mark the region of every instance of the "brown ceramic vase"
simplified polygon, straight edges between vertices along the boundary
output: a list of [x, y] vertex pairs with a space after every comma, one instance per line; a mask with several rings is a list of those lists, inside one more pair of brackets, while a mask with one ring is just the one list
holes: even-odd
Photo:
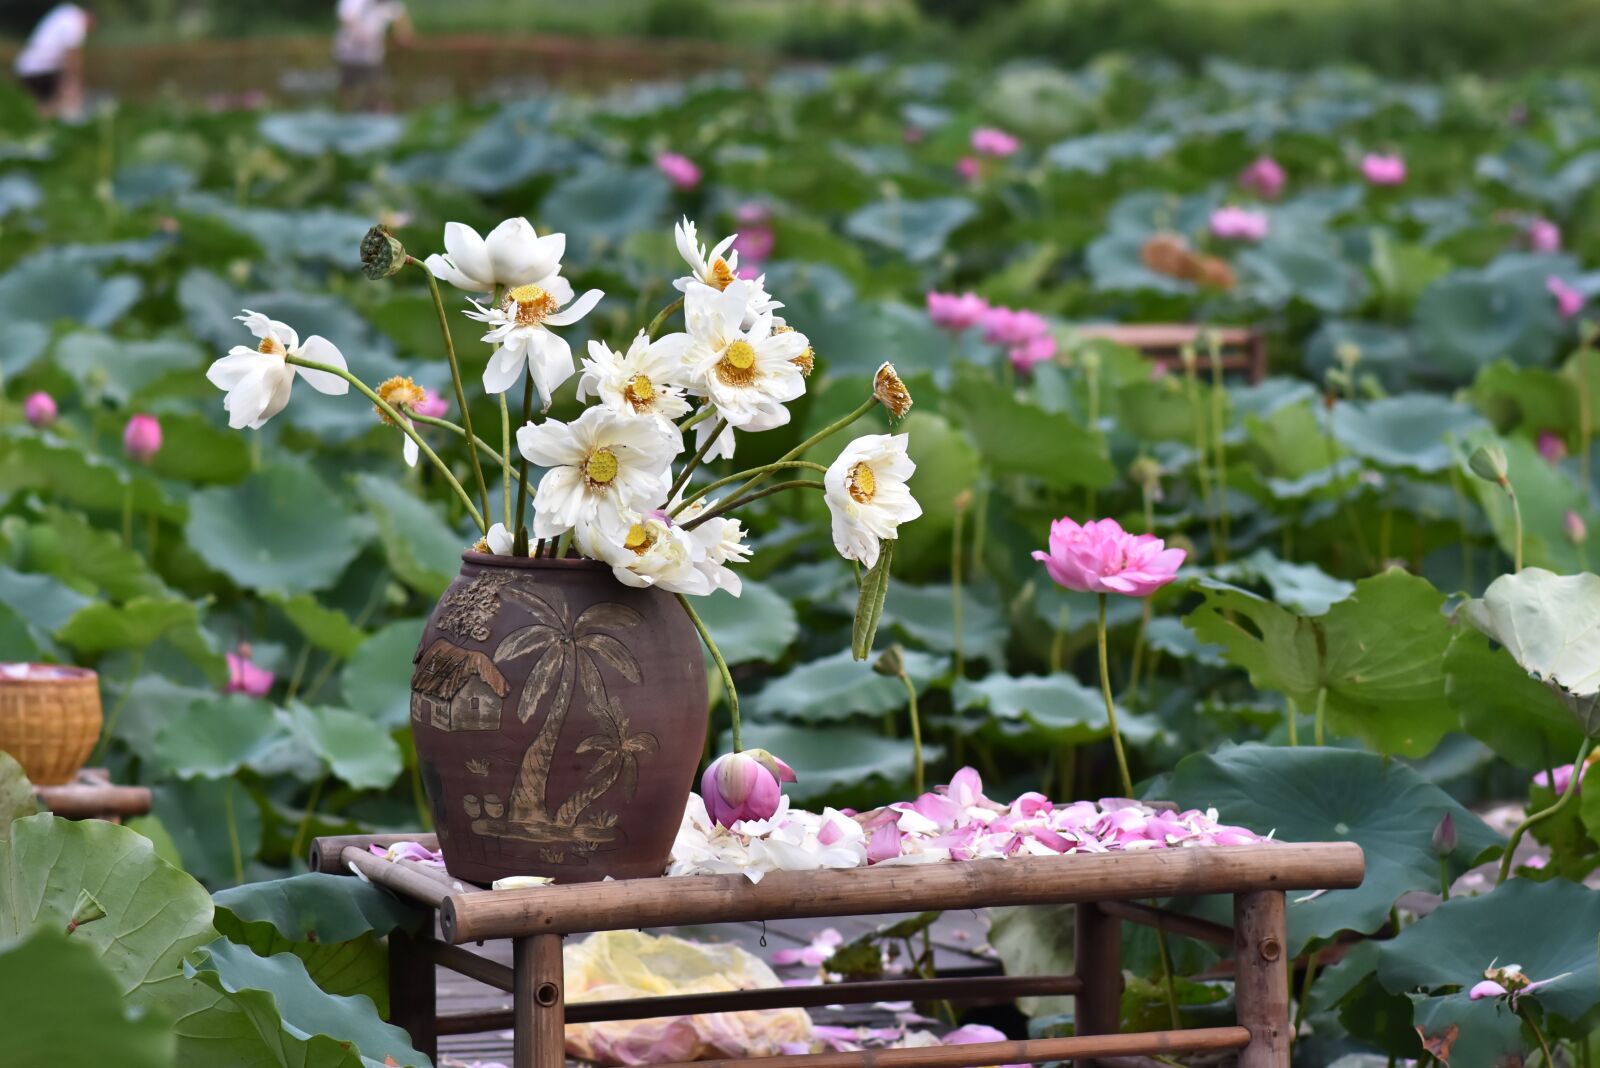
[[477, 884], [512, 875], [551, 876], [562, 883], [661, 875], [668, 861], [707, 732], [707, 682], [698, 633], [674, 596], [656, 589], [635, 589], [617, 582], [608, 566], [587, 560], [514, 559], [468, 552], [462, 569], [435, 607], [419, 645], [412, 674], [411, 725], [424, 783], [449, 873]]

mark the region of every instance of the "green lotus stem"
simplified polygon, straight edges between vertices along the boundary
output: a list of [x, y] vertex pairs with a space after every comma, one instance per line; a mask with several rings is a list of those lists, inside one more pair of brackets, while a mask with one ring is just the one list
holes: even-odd
[[[515, 527], [507, 526], [514, 539], [513, 554], [519, 556], [527, 554], [527, 538], [525, 521], [527, 496], [529, 491], [528, 474], [529, 461], [525, 455], [520, 457], [518, 468], [518, 483], [516, 504], [514, 513]], [[522, 410], [523, 426], [532, 423], [532, 410], [534, 391], [534, 383], [531, 374], [525, 382]]]
[[1070, 606], [1063, 605], [1058, 614], [1058, 622], [1052, 637], [1048, 663], [1051, 674], [1058, 674], [1062, 669], [1065, 643], [1068, 635], [1067, 628], [1070, 616]]
[[234, 779], [228, 779], [224, 799], [225, 816], [235, 874], [235, 885], [242, 885], [244, 881], [244, 871], [242, 850], [238, 832], [233, 795], [236, 784]]
[[732, 747], [734, 752], [742, 751], [741, 725], [737, 693], [727, 664], [709, 631], [684, 594], [675, 595], [698, 632], [702, 641], [717, 667], [729, 702], [732, 728]]
[[1123, 743], [1118, 725], [1110, 686], [1108, 665], [1107, 594], [1101, 592], [1098, 596], [1099, 603], [1098, 620], [1098, 648], [1101, 689], [1111, 730], [1114, 749], [1125, 797], [1132, 799], [1135, 795]]
[[412, 440], [452, 487], [482, 532], [488, 531], [483, 516], [460, 483], [431, 447], [417, 432], [407, 417], [403, 416], [385, 401], [374, 391], [348, 370], [295, 356], [285, 356], [286, 363], [335, 375], [352, 385], [365, 396], [392, 422], [397, 426]]
[[787, 469], [804, 469], [817, 471], [825, 474], [827, 469], [824, 465], [810, 461], [793, 460], [778, 462], [744, 470], [718, 480], [700, 489], [693, 494], [685, 498], [672, 508], [670, 515], [675, 516], [721, 487], [746, 479], [754, 474], [771, 472]]
[[303, 856], [303, 851], [318, 801], [328, 776], [325, 772], [313, 784], [293, 841], [290, 853], [291, 858]]
[[917, 694], [915, 685], [903, 669], [898, 675], [908, 693], [909, 715], [912, 736], [914, 759], [914, 792], [919, 796], [924, 792], [925, 772]]
[[1197, 475], [1200, 482], [1202, 501], [1205, 508], [1208, 532], [1213, 548], [1213, 555], [1220, 561], [1226, 558], [1226, 547], [1221, 545], [1210, 475], [1206, 459], [1210, 451], [1207, 445], [1205, 408], [1201, 398], [1193, 348], [1185, 348], [1183, 364], [1185, 368], [1186, 390], [1194, 431]]
[[131, 549], [132, 543], [134, 483], [130, 477], [124, 493], [122, 504], [122, 537], [125, 547]]
[[[1452, 463], [1449, 469], [1451, 485], [1458, 507], [1458, 521], [1464, 530], [1469, 529], [1469, 505], [1458, 466]], [[1463, 537], [1462, 544], [1463, 587], [1469, 590], [1474, 588], [1473, 573], [1473, 557], [1468, 538]]]
[[727, 425], [727, 420], [719, 418], [704, 442], [685, 464], [682, 470], [672, 483], [667, 495], [667, 502], [670, 503], [684, 487], [693, 471], [716, 444]]
[[1505, 480], [1503, 484], [1511, 504], [1514, 521], [1515, 540], [1514, 545], [1514, 572], [1519, 572], [1523, 569], [1524, 551], [1523, 553], [1524, 537], [1523, 519], [1517, 494], [1510, 484], [1509, 480]]
[[760, 499], [792, 489], [812, 488], [818, 490], [826, 490], [822, 481], [801, 479], [783, 482], [751, 492], [741, 497], [732, 498], [719, 504], [714, 508], [696, 517], [683, 525], [682, 529], [689, 532], [711, 519], [719, 517], [727, 512]]
[[1518, 1015], [1529, 1024], [1535, 1035], [1544, 1056], [1544, 1068], [1556, 1068], [1556, 1063], [1545, 1035], [1532, 1014], [1519, 1010]]
[[1441, 857], [1439, 861], [1440, 889], [1442, 902], [1448, 902], [1451, 896], [1450, 892], [1451, 880], [1447, 858]]
[[1141, 619], [1131, 656], [1130, 675], [1127, 687], [1128, 700], [1137, 702], [1143, 656], [1146, 645], [1148, 627], [1152, 617], [1152, 606], [1149, 597], [1142, 599]]
[[[465, 439], [466, 431], [459, 425], [444, 419], [411, 412], [409, 418], [414, 422], [437, 427], [448, 430]], [[480, 438], [474, 437], [474, 444], [479, 452], [485, 454], [497, 464], [503, 464], [502, 454], [487, 442]]]
[[286, 688], [285, 701], [292, 701], [298, 693], [307, 666], [312, 646], [307, 642], [302, 644], [293, 668]]
[[1293, 697], [1286, 694], [1286, 715], [1289, 745], [1293, 747], [1298, 747], [1298, 710], [1297, 705]]
[[1231, 531], [1231, 515], [1228, 503], [1228, 487], [1226, 463], [1225, 424], [1225, 392], [1222, 374], [1220, 339], [1214, 331], [1208, 334], [1207, 346], [1212, 375], [1212, 442], [1214, 453], [1215, 477], [1218, 489], [1217, 502], [1222, 540], [1217, 551], [1218, 562], [1226, 562]]
[[701, 422], [715, 414], [715, 409], [708, 406], [696, 412], [677, 425], [680, 431], [686, 431], [697, 425]]
[[957, 680], [965, 678], [964, 644], [963, 639], [962, 584], [962, 534], [964, 509], [958, 505], [953, 512], [951, 555], [951, 600], [954, 673]]
[[988, 497], [988, 488], [985, 482], [979, 481], [974, 496], [975, 519], [971, 552], [971, 574], [974, 579], [979, 579], [983, 575]]
[[1307, 964], [1299, 998], [1297, 1000], [1293, 1025], [1290, 1030], [1290, 1041], [1293, 1042], [1300, 1029], [1316, 974], [1318, 958], [1316, 952], [1309, 952], [1307, 956]]
[[[1091, 432], [1098, 426], [1100, 403], [1100, 385], [1098, 371], [1099, 366], [1098, 357], [1087, 362], [1085, 368], [1088, 390], [1087, 426]], [[1092, 516], [1097, 515], [1097, 492], [1094, 486], [1087, 486], [1087, 515]]]
[[[849, 414], [829, 425], [780, 457], [778, 463], [797, 459], [810, 448], [853, 423], [869, 412], [879, 403], [876, 397], [870, 397]], [[735, 491], [735, 495], [740, 495], [764, 481], [770, 472], [755, 475]], [[773, 468], [777, 465], [767, 465]]]
[[1574, 763], [1574, 769], [1565, 791], [1553, 804], [1538, 812], [1528, 815], [1513, 831], [1501, 861], [1496, 885], [1503, 883], [1509, 876], [1517, 847], [1523, 835], [1535, 825], [1559, 813], [1577, 794], [1580, 781], [1583, 775], [1585, 761], [1594, 743], [1590, 738], [1584, 738]]
[[[452, 383], [460, 411], [465, 438], [469, 443], [478, 441], [472, 430], [471, 415], [466, 396], [458, 359], [455, 349], [446, 311], [436, 277], [424, 262], [407, 257], [422, 269], [427, 278], [451, 372]], [[469, 448], [468, 452], [482, 504], [479, 527], [483, 526], [482, 516], [488, 515], [490, 511], [489, 495], [482, 467], [475, 450]]]
[[141, 671], [144, 649], [135, 652], [130, 659], [129, 673], [124, 682], [122, 691], [105, 719], [103, 735], [89, 761], [91, 766], [99, 764], [108, 751], [116, 724], [131, 697], [132, 686]]
[[1174, 1031], [1182, 1028], [1172, 962], [1166, 931], [1157, 925], [1156, 930], [1158, 952], [1162, 975], [1165, 998], [1170, 1020], [1170, 1026]]
[[502, 495], [503, 523], [509, 533], [514, 534], [513, 509], [511, 489], [512, 471], [510, 459], [511, 455], [511, 436], [509, 406], [504, 391], [498, 397], [502, 430], [501, 441]]
[[1318, 689], [1314, 709], [1314, 740], [1316, 745], [1320, 747], [1325, 744], [1325, 709], [1327, 693], [1327, 686]]
[[684, 297], [681, 296], [664, 307], [650, 321], [646, 333], [649, 340], [654, 340], [667, 319], [684, 305]]

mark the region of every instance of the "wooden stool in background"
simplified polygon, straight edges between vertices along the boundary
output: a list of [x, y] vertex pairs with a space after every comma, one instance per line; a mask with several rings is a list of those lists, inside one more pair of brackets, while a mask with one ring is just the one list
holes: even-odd
[[1193, 347], [1199, 357], [1198, 370], [1209, 374], [1207, 335], [1215, 334], [1221, 345], [1220, 362], [1224, 373], [1242, 373], [1254, 384], [1266, 377], [1267, 355], [1264, 335], [1258, 329], [1247, 327], [1216, 327], [1191, 324], [1085, 324], [1074, 328], [1078, 336], [1087, 339], [1104, 339], [1138, 350], [1169, 371], [1181, 372], [1183, 368], [1181, 353], [1185, 347]]
[[101, 768], [83, 768], [72, 783], [53, 786], [36, 786], [34, 792], [40, 803], [56, 815], [68, 819], [100, 819], [119, 824], [125, 818], [149, 813], [152, 801], [151, 792], [147, 787], [114, 785], [110, 782], [108, 770]]

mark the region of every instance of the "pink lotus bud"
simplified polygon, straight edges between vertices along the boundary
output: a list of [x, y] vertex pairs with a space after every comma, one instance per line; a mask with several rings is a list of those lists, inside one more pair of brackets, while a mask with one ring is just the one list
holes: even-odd
[[958, 295], [929, 291], [926, 296], [927, 311], [932, 322], [938, 327], [955, 332], [963, 331], [977, 325], [990, 310], [989, 305], [982, 298], [971, 292]]
[[654, 162], [656, 167], [677, 189], [685, 191], [694, 189], [701, 182], [702, 174], [700, 168], [691, 160], [682, 154], [671, 152], [662, 152], [656, 156]]
[[134, 460], [141, 463], [148, 463], [162, 448], [162, 430], [156, 417], [148, 414], [140, 413], [132, 416], [126, 425], [123, 437], [125, 453]]
[[1529, 246], [1533, 251], [1541, 253], [1554, 253], [1560, 250], [1562, 235], [1559, 227], [1553, 221], [1536, 217], [1529, 222], [1527, 232]]
[[1404, 183], [1407, 177], [1407, 169], [1404, 160], [1397, 155], [1389, 155], [1370, 153], [1363, 158], [1361, 166], [1364, 177], [1370, 184], [1378, 186], [1396, 186]]
[[433, 418], [442, 418], [449, 412], [450, 408], [449, 402], [434, 391], [425, 389], [423, 400], [412, 408], [416, 414]]
[[1546, 288], [1556, 300], [1558, 311], [1563, 319], [1570, 319], [1579, 314], [1585, 303], [1584, 295], [1567, 284], [1559, 276], [1551, 275], [1546, 278]]
[[1557, 433], [1547, 430], [1539, 431], [1536, 441], [1537, 450], [1543, 459], [1552, 464], [1556, 464], [1566, 457], [1567, 449], [1564, 439]]
[[1581, 545], [1586, 542], [1587, 530], [1585, 521], [1576, 511], [1568, 510], [1564, 517], [1564, 529], [1567, 536], [1574, 545]]
[[973, 131], [970, 141], [973, 151], [979, 154], [1002, 158], [1012, 156], [1020, 147], [1020, 141], [1014, 136], [1000, 129], [991, 127], [982, 127]]
[[[709, 815], [717, 823], [730, 828], [741, 820], [762, 820], [770, 818], [777, 810], [781, 797], [780, 772], [789, 767], [761, 750], [725, 754], [711, 763], [702, 776], [701, 793]], [[755, 753], [760, 753], [781, 770], [774, 770]], [[787, 771], [792, 781], [794, 772]]]
[[58, 414], [57, 404], [48, 392], [39, 391], [32, 394], [25, 400], [24, 413], [27, 420], [35, 428], [42, 428], [54, 422]]
[[1485, 979], [1474, 985], [1469, 992], [1469, 1000], [1506, 996], [1509, 992], [1501, 984], [1492, 980]]
[[1008, 357], [1014, 368], [1021, 373], [1030, 373], [1035, 366], [1052, 361], [1057, 353], [1057, 343], [1052, 335], [1046, 333], [1038, 335], [1019, 345], [1011, 347], [1008, 351]]
[[1254, 161], [1242, 171], [1239, 177], [1239, 184], [1244, 188], [1266, 199], [1277, 199], [1281, 194], [1286, 183], [1286, 174], [1281, 165], [1270, 156], [1263, 156]]
[[225, 655], [229, 671], [229, 679], [225, 689], [227, 693], [243, 693], [255, 697], [265, 696], [272, 688], [274, 677], [272, 672], [255, 664], [250, 658], [251, 651], [248, 645], [241, 644], [236, 652], [230, 652]]
[[980, 161], [974, 156], [966, 155], [957, 160], [955, 167], [957, 175], [964, 180], [970, 182], [975, 181], [979, 176], [981, 168]]
[[1223, 207], [1214, 211], [1210, 217], [1209, 226], [1211, 233], [1220, 239], [1256, 242], [1265, 238], [1269, 230], [1269, 220], [1265, 213], [1237, 207]]

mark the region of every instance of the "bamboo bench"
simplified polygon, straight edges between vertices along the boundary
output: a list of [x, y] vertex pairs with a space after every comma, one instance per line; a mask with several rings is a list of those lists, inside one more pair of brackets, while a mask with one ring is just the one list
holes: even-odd
[[110, 781], [109, 772], [102, 768], [83, 768], [72, 782], [55, 786], [36, 785], [33, 791], [39, 802], [59, 817], [75, 820], [98, 819], [120, 824], [124, 818], [148, 814], [151, 810], [152, 794], [148, 787], [115, 785]]
[[[320, 837], [311, 845], [311, 870], [343, 875], [356, 871], [436, 917], [441, 938], [397, 931], [390, 936], [391, 1017], [421, 1052], [435, 1056], [438, 1035], [510, 1029], [514, 1032], [513, 1068], [562, 1068], [565, 1023], [892, 1000], [1072, 995], [1076, 1005], [1074, 1036], [923, 1049], [841, 1052], [704, 1062], [698, 1068], [948, 1068], [1071, 1059], [1084, 1066], [1095, 1058], [1237, 1050], [1240, 1068], [1289, 1068], [1291, 1035], [1284, 892], [1359, 886], [1364, 874], [1364, 855], [1354, 843], [1279, 843], [768, 874], [757, 884], [740, 875], [679, 877], [555, 885], [519, 890], [488, 891], [423, 864], [379, 858], [368, 847], [413, 839], [436, 849], [432, 834]], [[893, 980], [567, 1004], [563, 992], [562, 937], [605, 930], [1006, 906], [1076, 904], [1076, 961], [1071, 976]], [[1122, 921], [1234, 946], [1237, 1025], [1120, 1034]], [[513, 995], [512, 1010], [438, 1016], [436, 1007], [435, 966], [443, 966]], [[1233, 894], [1233, 928], [1137, 903], [1141, 899], [1209, 894]], [[459, 947], [500, 937], [514, 940], [511, 968]]]
[[1194, 324], [1131, 323], [1127, 324], [1079, 324], [1074, 327], [1075, 336], [1083, 340], [1103, 339], [1137, 350], [1169, 372], [1183, 371], [1182, 350], [1192, 347], [1199, 355], [1198, 368], [1205, 373], [1211, 372], [1207, 350], [1208, 335], [1215, 335], [1219, 348], [1219, 366], [1224, 373], [1243, 373], [1251, 383], [1259, 383], [1266, 376], [1268, 360], [1265, 335], [1258, 329], [1247, 327], [1211, 327]]

